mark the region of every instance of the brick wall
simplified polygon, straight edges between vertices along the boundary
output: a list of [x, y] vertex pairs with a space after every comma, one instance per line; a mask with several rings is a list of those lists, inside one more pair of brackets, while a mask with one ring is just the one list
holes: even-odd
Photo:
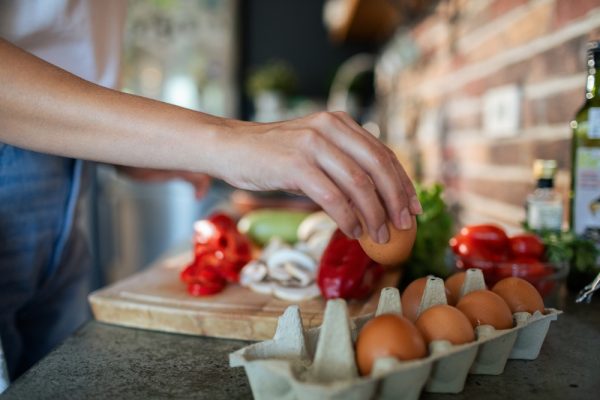
[[[395, 149], [413, 176], [423, 182], [441, 181], [446, 184], [448, 200], [456, 206], [462, 223], [493, 221], [515, 227], [526, 217], [523, 206], [527, 194], [533, 189], [532, 164], [535, 158], [552, 158], [558, 161], [560, 170], [556, 182], [566, 201], [569, 186], [570, 148], [569, 122], [583, 102], [585, 79], [585, 43], [591, 39], [600, 39], [600, 0], [441, 0], [422, 21], [401, 29], [382, 52], [377, 68], [377, 88], [383, 107], [383, 124], [389, 145]], [[493, 105], [505, 91], [510, 93], [495, 109]], [[497, 120], [486, 117], [489, 108], [496, 111]], [[514, 119], [507, 107], [517, 112]]]

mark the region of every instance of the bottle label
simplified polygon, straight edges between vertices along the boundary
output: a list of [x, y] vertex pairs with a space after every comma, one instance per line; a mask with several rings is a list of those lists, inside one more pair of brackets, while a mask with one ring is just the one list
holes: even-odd
[[588, 138], [592, 139], [596, 139], [600, 138], [600, 107], [593, 107], [588, 110]]
[[559, 231], [562, 226], [563, 208], [560, 202], [532, 202], [528, 204], [527, 217], [527, 223], [529, 227], [534, 230], [554, 230]]
[[581, 147], [577, 149], [575, 165], [574, 199], [573, 204], [574, 209], [573, 222], [573, 230], [577, 235], [590, 234], [595, 237], [594, 233], [600, 231], [600, 148]]

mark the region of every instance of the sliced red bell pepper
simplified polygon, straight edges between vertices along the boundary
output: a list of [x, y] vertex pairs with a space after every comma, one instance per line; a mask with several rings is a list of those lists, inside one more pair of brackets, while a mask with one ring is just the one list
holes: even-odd
[[209, 265], [202, 263], [201, 260], [195, 260], [181, 272], [181, 280], [188, 284], [188, 292], [193, 295], [198, 296], [208, 295], [217, 293], [223, 290], [226, 285], [226, 280], [221, 275], [217, 269]]
[[372, 292], [383, 275], [383, 267], [368, 257], [357, 240], [351, 239], [346, 236], [338, 229], [333, 235], [322, 256], [318, 271], [317, 282], [323, 297], [327, 299], [337, 298], [352, 299], [362, 299], [368, 296]]
[[190, 294], [198, 296], [213, 294], [222, 290], [228, 282], [238, 282], [240, 269], [251, 259], [250, 240], [239, 232], [234, 221], [225, 214], [218, 213], [195, 223], [194, 250], [195, 255], [194, 262], [181, 272], [181, 279], [188, 284], [188, 290]]

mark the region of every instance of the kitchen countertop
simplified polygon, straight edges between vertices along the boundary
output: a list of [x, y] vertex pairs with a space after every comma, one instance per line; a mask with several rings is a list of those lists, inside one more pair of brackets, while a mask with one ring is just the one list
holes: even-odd
[[[19, 399], [86, 399], [90, 398], [149, 399], [175, 398], [180, 399], [218, 399], [251, 398], [251, 390], [243, 369], [228, 367], [228, 354], [246, 345], [248, 342], [155, 332], [119, 327], [92, 321], [86, 324], [49, 355], [14, 383], [0, 398], [4, 400]], [[469, 376], [465, 390], [457, 395], [423, 394], [422, 399], [523, 399], [581, 399], [595, 397], [600, 391], [600, 294], [590, 305], [576, 305], [570, 297], [557, 307], [566, 311], [552, 325], [538, 359], [531, 361], [509, 361], [503, 374], [498, 376]]]

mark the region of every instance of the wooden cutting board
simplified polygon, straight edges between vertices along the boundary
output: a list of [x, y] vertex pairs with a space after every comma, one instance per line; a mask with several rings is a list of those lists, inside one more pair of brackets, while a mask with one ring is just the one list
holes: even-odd
[[[145, 270], [126, 279], [90, 294], [89, 299], [95, 318], [100, 321], [124, 326], [179, 333], [249, 340], [264, 340], [272, 337], [275, 331], [278, 318], [291, 303], [251, 291], [238, 285], [228, 285], [224, 291], [213, 296], [203, 297], [193, 297], [187, 294], [185, 284], [179, 280], [179, 273], [191, 259], [191, 253], [184, 253], [161, 261]], [[348, 305], [349, 313], [352, 318], [374, 313], [377, 305], [380, 288], [397, 285], [400, 275], [398, 271], [385, 273], [377, 289], [367, 301], [350, 301]], [[299, 303], [305, 327], [314, 327], [321, 324], [326, 302], [320, 298]]]

